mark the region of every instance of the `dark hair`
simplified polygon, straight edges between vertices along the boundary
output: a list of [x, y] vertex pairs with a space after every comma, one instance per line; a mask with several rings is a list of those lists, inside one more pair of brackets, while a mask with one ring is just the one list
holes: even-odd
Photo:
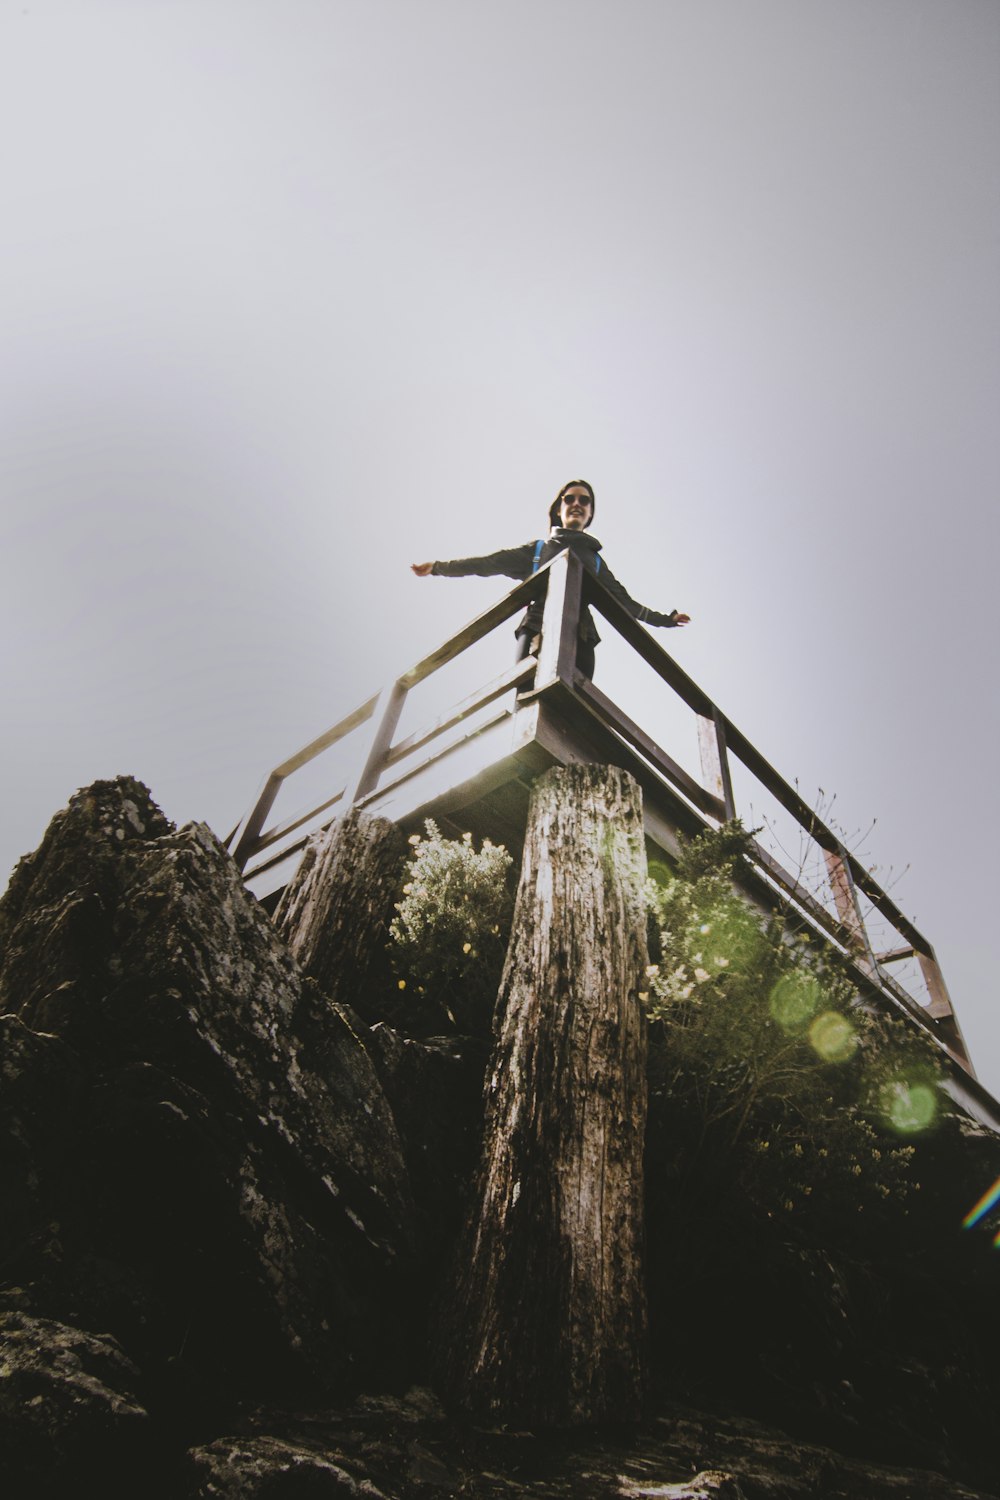
[[559, 512], [562, 501], [567, 491], [574, 488], [584, 488], [589, 493], [591, 504], [591, 517], [587, 524], [587, 528], [591, 524], [596, 506], [596, 502], [593, 488], [587, 481], [580, 479], [575, 479], [569, 481], [562, 486], [549, 509], [549, 520], [551, 525], [555, 526], [559, 524], [560, 520]]

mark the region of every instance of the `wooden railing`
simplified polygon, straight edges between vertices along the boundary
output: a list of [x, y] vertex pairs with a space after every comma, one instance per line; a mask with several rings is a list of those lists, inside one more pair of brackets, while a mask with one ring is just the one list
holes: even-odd
[[[306, 843], [291, 837], [331, 809], [368, 802], [420, 772], [439, 757], [538, 700], [568, 693], [631, 750], [675, 793], [679, 793], [704, 820], [719, 823], [737, 816], [731, 764], [734, 757], [822, 851], [834, 908], [832, 912], [760, 842], [752, 843], [752, 856], [762, 879], [841, 949], [860, 981], [888, 996], [931, 1033], [974, 1078], [968, 1054], [933, 947], [837, 835], [670, 656], [568, 549], [513, 589], [454, 636], [312, 742], [280, 764], [265, 779], [255, 802], [227, 842], [241, 868], [263, 855], [247, 872], [248, 879], [287, 859]], [[696, 717], [702, 779], [696, 779], [575, 667], [580, 613], [588, 605], [596, 610]], [[403, 707], [411, 690], [509, 620], [542, 593], [546, 596], [539, 653], [515, 664], [416, 733], [394, 743]], [[351, 766], [338, 789], [320, 803], [269, 829], [264, 826], [285, 781], [317, 756], [353, 735]], [[886, 967], [908, 958], [916, 959], [930, 1000], [923, 1006], [895, 980]], [[875, 953], [860, 899], [862, 895], [901, 939], [893, 948]], [[470, 724], [476, 714], [502, 698], [507, 702], [493, 717]], [[510, 694], [518, 687], [517, 707], [510, 706]]]
[[[294, 831], [312, 822], [319, 814], [338, 805], [348, 807], [364, 799], [377, 788], [388, 770], [418, 751], [434, 744], [436, 754], [448, 732], [536, 673], [536, 661], [532, 656], [518, 663], [458, 704], [451, 712], [398, 744], [392, 743], [407, 696], [411, 690], [525, 608], [544, 585], [550, 563], [535, 576], [520, 583], [448, 641], [407, 670], [376, 695], [275, 768], [266, 777], [250, 810], [226, 842], [242, 870], [254, 857], [286, 839]], [[329, 798], [286, 822], [268, 829], [264, 826], [285, 781], [311, 761], [374, 720], [375, 728], [355, 741], [353, 764], [341, 786]], [[247, 870], [247, 879], [293, 852], [295, 845], [283, 847], [279, 855]], [[425, 762], [409, 767], [406, 774], [414, 774]]]

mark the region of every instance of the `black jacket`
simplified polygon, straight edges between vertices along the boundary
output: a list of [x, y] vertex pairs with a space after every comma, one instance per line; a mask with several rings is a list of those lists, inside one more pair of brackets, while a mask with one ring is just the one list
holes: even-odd
[[[598, 571], [597, 558], [602, 546], [597, 538], [586, 532], [553, 527], [543, 544], [538, 563], [539, 568], [567, 547], [579, 557], [585, 569], [599, 577], [600, 581], [635, 619], [649, 625], [671, 627], [676, 625], [677, 609], [666, 615], [634, 601], [602, 560]], [[522, 581], [533, 573], [537, 540], [503, 550], [485, 556], [433, 562], [432, 574], [449, 577], [502, 575]], [[534, 634], [540, 629], [542, 617], [542, 599], [532, 601], [516, 632], [529, 631]], [[582, 640], [596, 644], [600, 639], [589, 608], [581, 615], [580, 634]]]

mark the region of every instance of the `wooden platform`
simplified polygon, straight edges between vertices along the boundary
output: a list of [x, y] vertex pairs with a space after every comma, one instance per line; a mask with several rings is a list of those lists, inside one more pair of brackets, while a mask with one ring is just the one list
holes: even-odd
[[[823, 879], [803, 880], [757, 839], [746, 894], [764, 908], [781, 902], [799, 922], [841, 952], [865, 1003], [891, 1007], [927, 1033], [948, 1057], [949, 1092], [974, 1117], [1000, 1131], [1000, 1105], [978, 1084], [933, 947], [832, 830], [675, 662], [567, 550], [376, 695], [268, 774], [252, 807], [227, 842], [255, 892], [263, 898], [288, 882], [308, 837], [352, 804], [380, 814], [413, 832], [430, 816], [446, 833], [488, 837], [520, 856], [532, 780], [551, 765], [590, 762], [618, 764], [642, 785], [649, 858], [671, 863], [680, 840], [739, 814], [733, 790], [733, 759], [792, 824], [815, 857]], [[580, 613], [586, 604], [596, 610], [655, 674], [657, 692], [674, 695], [696, 719], [701, 775], [697, 778], [574, 666]], [[398, 738], [400, 718], [410, 691], [501, 627], [542, 592], [545, 596], [540, 650], [478, 687], [417, 732]], [[267, 826], [279, 792], [335, 747], [343, 754], [341, 770], [316, 802]], [[919, 994], [897, 982], [891, 970], [907, 960], [922, 981]], [[875, 952], [868, 929], [876, 916], [883, 943]]]

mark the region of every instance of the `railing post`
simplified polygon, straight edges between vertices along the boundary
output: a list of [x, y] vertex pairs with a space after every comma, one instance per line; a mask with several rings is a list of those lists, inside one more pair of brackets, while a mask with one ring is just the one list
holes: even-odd
[[229, 841], [233, 844], [232, 855], [238, 867], [243, 870], [256, 849], [258, 838], [269, 813], [276, 799], [284, 778], [273, 771], [263, 782], [256, 801]]
[[878, 965], [870, 944], [846, 850], [838, 841], [836, 851], [823, 849], [839, 921], [847, 931], [852, 946], [856, 949], [859, 963], [877, 980], [879, 973]]
[[571, 686], [575, 669], [582, 596], [583, 567], [580, 560], [567, 549], [556, 557], [549, 567], [542, 626], [542, 637], [535, 680], [535, 691], [547, 687], [559, 680]]
[[373, 737], [366, 747], [362, 745], [358, 759], [354, 763], [346, 779], [343, 801], [345, 812], [375, 787], [385, 765], [386, 755], [391, 745], [409, 688], [399, 679], [386, 686], [379, 695], [372, 717], [376, 726]]
[[712, 717], [698, 714], [698, 732], [700, 759], [705, 786], [722, 804], [726, 821], [734, 820], [736, 814], [726, 738], [724, 719], [718, 708], [713, 705]]
[[916, 949], [916, 954], [930, 999], [926, 1011], [945, 1038], [949, 1047], [957, 1056], [971, 1076], [976, 1076], [950, 997], [943, 975], [932, 948], [926, 952]]

